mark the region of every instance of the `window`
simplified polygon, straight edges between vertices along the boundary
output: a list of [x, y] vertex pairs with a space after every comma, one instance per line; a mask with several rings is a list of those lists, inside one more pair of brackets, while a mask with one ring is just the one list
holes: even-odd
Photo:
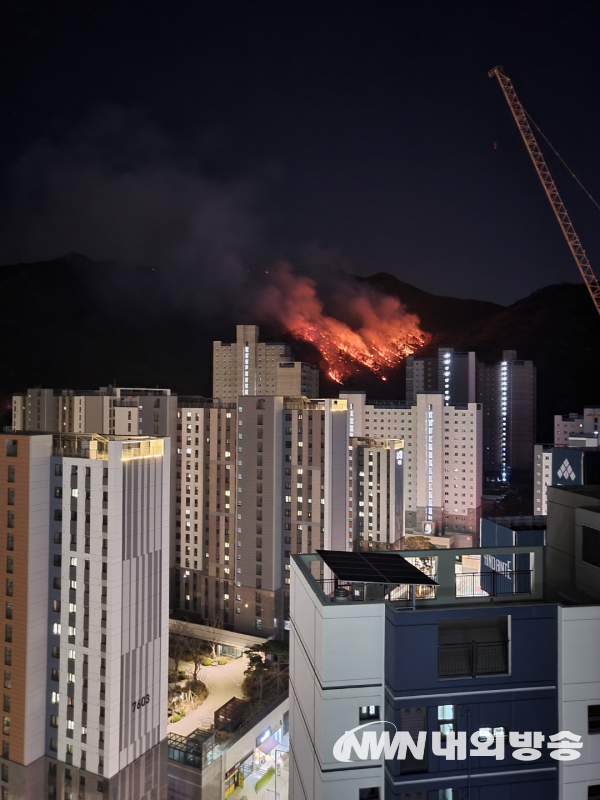
[[54, 475], [57, 476], [62, 476], [63, 472], [62, 471], [62, 464], [59, 463], [54, 465]]
[[5, 617], [7, 619], [12, 619], [13, 617], [13, 606], [12, 602], [6, 602]]
[[9, 510], [7, 513], [7, 527], [10, 528], [14, 528], [15, 517], [14, 516], [14, 511]]
[[58, 717], [55, 715], [51, 715], [50, 718], [50, 726], [53, 727], [58, 728]]
[[440, 620], [438, 624], [438, 679], [453, 679], [494, 675], [509, 674], [508, 619], [507, 615], [481, 618], [456, 618]]
[[57, 645], [53, 645], [51, 649], [51, 654], [53, 658], [57, 658], [57, 660], [60, 656], [60, 647]]
[[18, 440], [14, 439], [6, 439], [5, 444], [5, 456], [15, 457], [17, 456]]
[[13, 573], [14, 565], [14, 560], [12, 556], [7, 556], [6, 563], [6, 571], [9, 575]]
[[4, 712], [10, 713], [10, 706], [11, 700], [10, 695], [5, 694], [3, 698], [3, 708]]
[[15, 489], [13, 488], [8, 488], [7, 503], [9, 505], [15, 505]]
[[7, 537], [7, 542], [6, 547], [8, 551], [14, 551], [14, 534], [8, 532]]
[[454, 705], [437, 706], [437, 715], [439, 730], [443, 739], [445, 739], [448, 734], [455, 731], [455, 709]]
[[9, 742], [7, 741], [3, 741], [2, 744], [2, 757], [6, 759], [9, 759], [10, 755], [9, 754]]
[[13, 579], [7, 578], [6, 581], [6, 596], [8, 596], [12, 597], [13, 595]]
[[589, 705], [588, 708], [588, 734], [600, 734], [600, 705]]
[[600, 531], [588, 526], [582, 525], [582, 560], [596, 567], [600, 567]]
[[49, 743], [49, 750], [56, 752], [58, 748], [57, 747], [57, 739], [53, 738], [50, 738]]
[[359, 712], [359, 722], [365, 722], [380, 719], [380, 706], [371, 705], [369, 706], [361, 706]]
[[370, 787], [368, 788], [363, 788], [359, 789], [359, 800], [379, 800], [380, 794], [379, 787]]
[[11, 689], [11, 671], [5, 669], [4, 674], [4, 688], [9, 689]]
[[12, 642], [12, 625], [6, 624], [5, 627], [5, 642], [9, 642], [8, 643]]
[[3, 735], [7, 735], [6, 736], [10, 735], [10, 717], [6, 716], [3, 716]]
[[8, 466], [8, 479], [7, 479], [9, 483], [14, 483], [15, 481], [15, 467], [11, 465], [12, 466]]

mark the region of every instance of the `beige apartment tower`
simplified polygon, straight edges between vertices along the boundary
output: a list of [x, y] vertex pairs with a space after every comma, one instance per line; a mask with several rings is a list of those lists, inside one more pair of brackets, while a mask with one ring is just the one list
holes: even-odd
[[289, 346], [282, 343], [259, 343], [259, 328], [253, 325], [237, 325], [236, 330], [236, 343], [231, 343], [218, 341], [213, 342], [213, 397], [227, 403], [236, 401], [238, 396], [248, 395], [273, 396], [294, 396], [317, 397], [319, 393], [319, 372], [316, 366], [294, 360]]

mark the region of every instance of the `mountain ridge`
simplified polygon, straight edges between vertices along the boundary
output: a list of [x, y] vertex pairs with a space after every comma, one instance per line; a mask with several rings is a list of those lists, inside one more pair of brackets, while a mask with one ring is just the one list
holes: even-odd
[[[6, 301], [0, 320], [0, 394], [6, 425], [11, 393], [39, 384], [52, 387], [94, 388], [115, 381], [124, 385], [166, 386], [181, 394], [212, 394], [212, 339], [233, 340], [236, 322], [252, 323], [253, 319], [234, 319], [222, 312], [209, 317], [186, 298], [186, 306], [176, 307], [164, 289], [170, 279], [168, 271], [114, 261], [97, 262], [74, 252], [50, 261], [0, 266], [0, 288]], [[457, 351], [475, 350], [479, 360], [498, 360], [505, 349], [516, 350], [519, 358], [533, 359], [538, 368], [538, 400], [539, 440], [549, 440], [552, 435], [552, 414], [582, 410], [584, 404], [600, 403], [600, 379], [596, 367], [600, 328], [600, 319], [583, 284], [562, 283], [546, 286], [507, 306], [486, 301], [437, 296], [383, 272], [355, 280], [373, 289], [398, 297], [409, 312], [418, 314], [422, 328], [433, 335], [424, 353], [433, 352], [439, 346], [453, 346]], [[365, 390], [372, 399], [404, 399], [404, 368], [402, 364], [385, 383], [367, 371], [359, 371], [343, 388]], [[320, 356], [312, 345], [292, 339], [286, 331], [261, 323], [261, 339], [290, 342], [296, 357], [317, 364]], [[321, 372], [321, 394], [334, 397], [340, 388]], [[222, 310], [227, 307], [227, 298], [220, 298]]]

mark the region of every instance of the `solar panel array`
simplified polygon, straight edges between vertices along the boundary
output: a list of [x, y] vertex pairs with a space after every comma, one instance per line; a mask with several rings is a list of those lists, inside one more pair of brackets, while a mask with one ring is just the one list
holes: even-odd
[[384, 552], [360, 553], [340, 551], [316, 550], [318, 554], [332, 571], [337, 578], [343, 581], [354, 582], [397, 584], [422, 585], [436, 586], [437, 582], [418, 569], [397, 553], [388, 551]]

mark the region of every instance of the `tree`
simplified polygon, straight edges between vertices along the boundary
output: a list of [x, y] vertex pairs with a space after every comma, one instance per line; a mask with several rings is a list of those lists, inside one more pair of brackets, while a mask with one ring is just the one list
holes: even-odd
[[216, 660], [217, 657], [216, 648], [220, 641], [222, 633], [223, 625], [222, 620], [218, 618], [206, 624], [209, 630], [205, 638], [211, 649], [211, 657]]
[[189, 641], [191, 633], [191, 629], [187, 622], [177, 620], [170, 627], [170, 634], [169, 639], [171, 656], [174, 662], [174, 668], [175, 676], [178, 675], [180, 662], [183, 656], [189, 647]]
[[190, 636], [188, 639], [187, 648], [192, 658], [194, 667], [192, 683], [194, 692], [197, 686], [199, 673], [204, 655], [204, 642], [195, 636]]
[[274, 690], [269, 693], [274, 696], [278, 696], [287, 689], [289, 681], [289, 647], [284, 641], [269, 640], [263, 643], [258, 644], [245, 651], [249, 661], [249, 665], [245, 672], [249, 693], [258, 692], [258, 700], [262, 703], [264, 687]]
[[416, 550], [437, 549], [433, 543], [426, 537], [418, 535], [412, 536], [405, 536], [403, 550]]

